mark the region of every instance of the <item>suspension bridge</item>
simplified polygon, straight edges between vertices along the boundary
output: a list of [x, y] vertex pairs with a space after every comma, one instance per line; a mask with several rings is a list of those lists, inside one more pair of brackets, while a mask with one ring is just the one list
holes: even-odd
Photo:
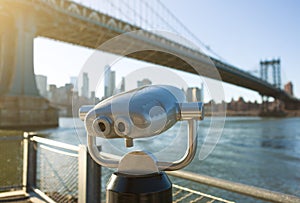
[[[0, 115], [6, 112], [15, 112], [11, 120], [18, 120], [21, 125], [27, 125], [23, 118], [29, 118], [29, 123], [44, 121], [46, 125], [53, 123], [55, 115], [54, 111], [45, 100], [38, 100], [39, 94], [34, 77], [33, 52], [33, 39], [39, 36], [95, 49], [112, 38], [117, 47], [101, 46], [102, 51], [121, 55], [128, 50], [138, 50], [142, 47], [144, 51], [130, 53], [128, 57], [192, 73], [219, 80], [256, 91], [262, 96], [273, 97], [293, 106], [300, 104], [298, 99], [288, 94], [279, 87], [225, 62], [212, 50], [200, 40], [158, 0], [150, 3], [144, 0], [124, 1], [120, 0], [104, 1], [95, 1], [79, 0], [75, 1], [63, 0], [0, 0], [0, 35], [1, 44], [0, 55], [1, 59], [0, 74], [0, 91], [2, 107]], [[207, 51], [213, 56], [209, 57], [197, 48], [186, 41], [175, 39], [154, 32], [151, 30], [168, 30], [179, 34], [191, 39]], [[135, 34], [127, 34], [121, 41], [114, 37], [136, 30]], [[1, 117], [2, 124], [10, 121]], [[19, 108], [14, 108], [12, 104], [17, 104]], [[214, 66], [218, 71], [212, 71]]]

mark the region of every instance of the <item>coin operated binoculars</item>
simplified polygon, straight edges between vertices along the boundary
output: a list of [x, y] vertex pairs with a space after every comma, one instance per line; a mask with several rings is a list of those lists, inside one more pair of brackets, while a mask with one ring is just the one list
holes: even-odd
[[[119, 94], [102, 101], [94, 107], [88, 106], [82, 106], [79, 111], [80, 117], [84, 122], [87, 133], [87, 142], [89, 153], [96, 163], [106, 167], [117, 168], [117, 172], [113, 173], [107, 185], [106, 193], [107, 197], [106, 202], [111, 203], [127, 202], [134, 203], [155, 203], [159, 202], [172, 203], [172, 184], [164, 171], [178, 170], [188, 165], [192, 160], [195, 154], [197, 146], [197, 120], [202, 120], [204, 115], [202, 103], [187, 103], [183, 91], [173, 86], [161, 85], [153, 85], [151, 86], [146, 86], [127, 92]], [[188, 121], [188, 143], [185, 155], [179, 160], [172, 162], [158, 161], [151, 153], [144, 151], [135, 151], [129, 152], [120, 158], [100, 151], [96, 144], [96, 138], [113, 139], [124, 138], [126, 147], [132, 147], [134, 143], [134, 139], [144, 138], [158, 135], [166, 131], [178, 121]]]

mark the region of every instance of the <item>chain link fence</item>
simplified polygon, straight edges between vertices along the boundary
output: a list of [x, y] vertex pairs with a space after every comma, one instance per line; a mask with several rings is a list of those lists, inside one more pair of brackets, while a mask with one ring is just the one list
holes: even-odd
[[23, 136], [22, 132], [12, 131], [0, 131], [0, 192], [13, 191], [22, 189], [23, 175]]
[[234, 202], [223, 199], [222, 198], [207, 194], [194, 190], [174, 184], [173, 185], [173, 203], [188, 203], [186, 202], [193, 203], [213, 203], [211, 202], [220, 203], [234, 203]]
[[52, 199], [56, 202], [60, 202], [73, 203], [77, 202], [78, 198], [78, 153], [65, 149], [59, 149], [54, 147], [50, 147], [46, 145], [38, 143], [37, 146], [37, 188], [43, 192]]

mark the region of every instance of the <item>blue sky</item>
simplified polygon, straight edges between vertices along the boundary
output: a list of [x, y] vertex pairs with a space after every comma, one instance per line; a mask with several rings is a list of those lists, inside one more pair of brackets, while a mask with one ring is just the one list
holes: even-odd
[[[259, 61], [262, 60], [281, 57], [282, 79], [282, 83], [289, 81], [293, 81], [295, 94], [300, 98], [300, 83], [299, 79], [300, 57], [300, 1], [293, 0], [245, 0], [241, 1], [235, 0], [208, 0], [210, 1], [196, 0], [177, 1], [171, 0], [161, 0], [177, 17], [187, 27], [202, 41], [209, 46], [229, 63], [247, 71], [259, 70]], [[35, 70], [36, 74], [48, 75], [48, 82], [57, 84], [59, 86], [69, 82], [69, 77], [78, 75], [79, 71], [93, 51], [85, 48], [80, 47], [45, 39], [37, 38], [35, 41]], [[260, 96], [255, 92], [234, 86], [224, 84], [226, 100], [230, 100], [233, 97], [243, 96], [248, 100], [259, 100]]]
[[176, 13], [177, 17], [200, 39], [207, 44], [230, 63], [245, 70], [251, 70], [258, 69], [260, 60], [270, 59], [280, 57], [281, 59], [282, 81], [286, 82], [290, 80], [294, 83], [296, 95], [300, 97], [300, 79], [299, 81], [300, 68], [300, 1], [294, 0], [245, 0], [241, 1], [235, 0], [228, 0], [224, 1], [220, 0], [192, 0], [180, 1], [164, 0], [163, 1], [173, 13]]

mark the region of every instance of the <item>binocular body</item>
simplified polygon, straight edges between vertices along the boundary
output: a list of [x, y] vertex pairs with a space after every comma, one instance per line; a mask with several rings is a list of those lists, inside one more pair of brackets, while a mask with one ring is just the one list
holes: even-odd
[[[185, 119], [186, 114], [183, 113], [187, 108], [199, 112], [199, 107], [198, 103], [185, 103], [185, 96], [182, 90], [172, 86], [162, 85], [154, 85], [152, 86], [146, 86], [124, 93], [111, 97], [101, 102], [88, 112], [85, 118], [85, 126], [89, 136], [94, 136], [108, 139], [115, 138], [126, 138], [130, 139], [147, 137], [157, 135], [167, 130], [174, 125], [177, 121]], [[198, 118], [203, 116], [198, 114]], [[191, 105], [187, 106], [187, 104], [195, 104]]]

